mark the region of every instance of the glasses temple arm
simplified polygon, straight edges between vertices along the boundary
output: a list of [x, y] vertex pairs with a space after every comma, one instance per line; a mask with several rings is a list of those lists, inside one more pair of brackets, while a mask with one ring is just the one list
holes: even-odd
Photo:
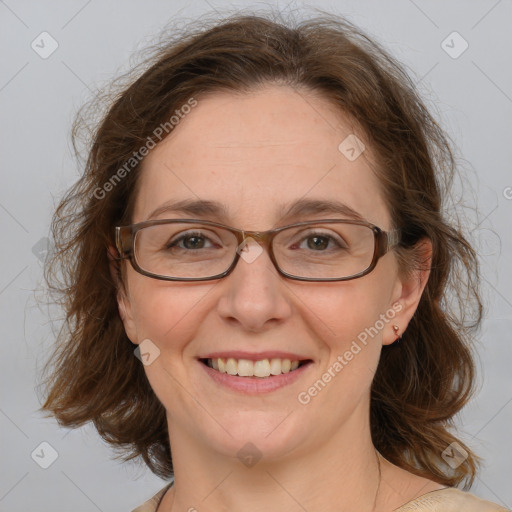
[[400, 242], [400, 230], [397, 229], [393, 229], [393, 230], [386, 232], [386, 242], [387, 240], [386, 252], [390, 250], [394, 247], [398, 245]]

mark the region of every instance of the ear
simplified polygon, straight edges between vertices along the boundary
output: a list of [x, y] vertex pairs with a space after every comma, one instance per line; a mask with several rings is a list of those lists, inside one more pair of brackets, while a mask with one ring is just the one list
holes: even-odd
[[392, 309], [396, 314], [390, 321], [383, 336], [383, 344], [386, 345], [392, 344], [398, 337], [403, 335], [418, 306], [429, 277], [430, 273], [432, 258], [432, 245], [431, 240], [423, 237], [412, 250], [413, 268], [407, 272], [402, 272], [397, 278], [397, 282], [393, 292]]
[[110, 273], [117, 290], [116, 296], [118, 305], [118, 310], [126, 332], [127, 336], [133, 344], [138, 344], [138, 339], [136, 327], [133, 317], [131, 305], [127, 289], [121, 278], [121, 266], [122, 262], [119, 258], [117, 250], [113, 246], [109, 246], [107, 252], [109, 260]]

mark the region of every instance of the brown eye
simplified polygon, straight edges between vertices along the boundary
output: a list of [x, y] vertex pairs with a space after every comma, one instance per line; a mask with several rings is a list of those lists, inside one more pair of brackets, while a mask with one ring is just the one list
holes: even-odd
[[[181, 236], [173, 241], [167, 243], [165, 249], [179, 248], [192, 250], [196, 249], [200, 249], [204, 248], [207, 238], [203, 236], [199, 233], [194, 233]], [[179, 246], [180, 242], [184, 242], [182, 246]]]
[[328, 247], [329, 245], [329, 241], [328, 237], [320, 237], [317, 236], [313, 237], [308, 237], [308, 248], [315, 249], [324, 249]]

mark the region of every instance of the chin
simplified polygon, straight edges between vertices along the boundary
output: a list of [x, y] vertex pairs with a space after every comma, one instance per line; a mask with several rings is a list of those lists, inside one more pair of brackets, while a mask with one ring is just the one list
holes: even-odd
[[[227, 413], [220, 418], [223, 425], [227, 425], [226, 430], [218, 427], [215, 431], [209, 430], [203, 434], [209, 446], [216, 446], [219, 452], [228, 457], [235, 457], [245, 464], [245, 457], [263, 460], [282, 459], [305, 443], [311, 430], [307, 428], [304, 422], [297, 423], [298, 415], [284, 411], [280, 412], [275, 412], [247, 410]], [[226, 420], [231, 417], [231, 421]]]

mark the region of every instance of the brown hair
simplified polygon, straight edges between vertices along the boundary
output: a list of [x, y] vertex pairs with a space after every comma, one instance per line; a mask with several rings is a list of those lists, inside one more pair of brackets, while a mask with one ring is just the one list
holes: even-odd
[[[378, 175], [394, 224], [402, 233], [400, 246], [396, 251], [403, 269], [422, 264], [414, 256], [416, 243], [426, 236], [433, 242], [433, 255], [430, 277], [416, 313], [398, 346], [384, 347], [371, 391], [371, 431], [376, 449], [391, 462], [414, 473], [450, 486], [466, 481], [470, 486], [475, 476], [478, 460], [468, 447], [451, 433], [453, 416], [466, 404], [473, 390], [474, 366], [470, 349], [471, 334], [481, 321], [482, 309], [477, 287], [478, 270], [475, 254], [455, 222], [444, 219], [449, 185], [457, 166], [448, 139], [420, 99], [413, 82], [402, 67], [379, 46], [346, 20], [325, 13], [303, 22], [283, 20], [282, 14], [257, 15], [243, 13], [187, 27], [150, 49], [151, 57], [122, 78], [121, 91], [107, 97], [111, 102], [92, 136], [84, 173], [58, 206], [52, 224], [56, 251], [46, 270], [46, 278], [67, 313], [56, 350], [48, 364], [47, 397], [42, 409], [51, 412], [62, 425], [75, 427], [92, 420], [100, 435], [129, 459], [141, 456], [154, 473], [167, 479], [173, 473], [165, 411], [154, 393], [126, 335], [118, 311], [115, 282], [110, 273], [107, 248], [113, 245], [113, 227], [130, 221], [140, 164], [119, 175], [119, 171], [154, 134], [154, 130], [192, 98], [218, 91], [247, 92], [263, 84], [277, 83], [322, 95], [360, 125], [377, 159]], [[454, 470], [446, 466], [441, 453], [455, 440], [468, 452], [468, 457]], [[73, 134], [75, 142], [81, 124], [78, 116]], [[472, 303], [472, 318], [466, 313]]]

